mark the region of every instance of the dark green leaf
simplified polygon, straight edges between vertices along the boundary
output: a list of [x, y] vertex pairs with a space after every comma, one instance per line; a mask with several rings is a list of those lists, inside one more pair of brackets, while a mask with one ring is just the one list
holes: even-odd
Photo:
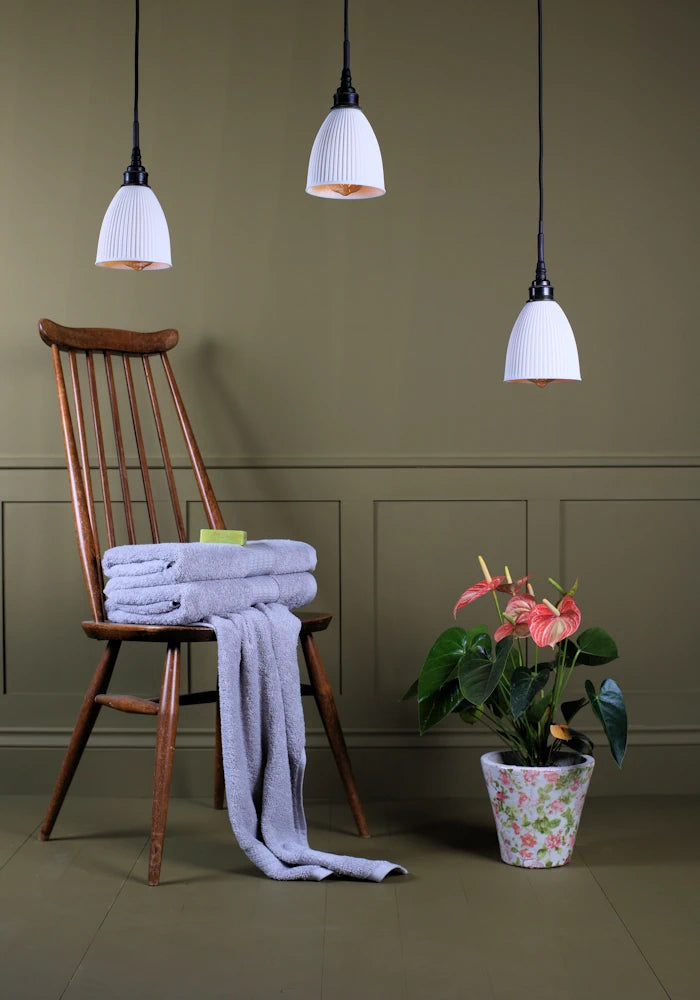
[[581, 698], [579, 699], [565, 702], [561, 704], [561, 711], [564, 718], [568, 724], [581, 708], [588, 704], [588, 698]]
[[474, 724], [480, 720], [483, 714], [484, 706], [476, 706], [465, 703], [465, 708], [459, 711], [460, 718], [467, 724]]
[[453, 711], [462, 700], [462, 695], [457, 681], [455, 680], [419, 703], [419, 726], [421, 735], [431, 728]]
[[531, 703], [526, 712], [527, 718], [530, 723], [537, 725], [549, 708], [551, 711], [551, 692], [550, 692], [540, 699]]
[[510, 701], [512, 716], [517, 720], [523, 714], [534, 698], [547, 684], [551, 672], [549, 666], [544, 664], [539, 666], [536, 672], [524, 667], [518, 667], [514, 672], [511, 679], [511, 692]]
[[460, 662], [458, 672], [459, 683], [464, 699], [475, 705], [480, 705], [486, 702], [497, 686], [503, 672], [512, 647], [512, 637], [506, 637], [497, 644], [494, 658], [487, 657], [477, 650], [473, 650], [466, 653]]
[[608, 678], [602, 682], [600, 691], [596, 694], [594, 685], [588, 679], [585, 683], [586, 693], [594, 711], [602, 723], [609, 742], [612, 755], [620, 767], [625, 755], [627, 739], [627, 718], [624, 698], [620, 688], [614, 680]]
[[418, 690], [418, 679], [416, 679], [402, 697], [400, 701], [406, 701], [411, 699], [417, 696]]
[[439, 690], [453, 673], [459, 661], [468, 647], [466, 631], [460, 627], [453, 627], [442, 633], [431, 647], [418, 679], [418, 700], [421, 702]]
[[611, 636], [602, 628], [596, 627], [586, 630], [577, 637], [576, 643], [581, 653], [576, 663], [586, 665], [604, 665], [618, 658], [618, 651], [615, 643]]
[[460, 627], [452, 627], [441, 634], [430, 649], [418, 680], [418, 698], [419, 702], [429, 697], [455, 676], [457, 667], [463, 655], [470, 649], [482, 649], [488, 653], [491, 647], [491, 640], [483, 625], [466, 631]]

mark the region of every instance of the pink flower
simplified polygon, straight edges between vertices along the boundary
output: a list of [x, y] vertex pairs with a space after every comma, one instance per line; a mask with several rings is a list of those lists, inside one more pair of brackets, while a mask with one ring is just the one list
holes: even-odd
[[561, 834], [548, 834], [545, 839], [546, 846], [551, 849], [556, 849], [560, 847], [561, 843]]
[[555, 784], [559, 779], [559, 774], [555, 771], [549, 771], [545, 773], [545, 777], [548, 782]]
[[564, 807], [563, 803], [559, 800], [555, 800], [550, 804], [551, 811], [556, 813], [560, 813], [564, 811]]
[[507, 787], [512, 787], [512, 781], [508, 771], [502, 769], [499, 773], [499, 777], [503, 785]]
[[483, 595], [496, 590], [509, 593], [512, 595], [518, 593], [524, 586], [529, 576], [524, 577], [515, 582], [506, 582], [506, 576], [492, 577], [483, 559], [480, 555], [478, 559], [484, 576], [483, 580], [464, 591], [458, 600], [453, 610], [453, 616], [461, 608], [473, 602]]
[[569, 838], [568, 845], [569, 847], [573, 848], [575, 844], [576, 836], [576, 834], [571, 834]]
[[534, 784], [536, 780], [536, 775], [532, 772], [526, 769], [523, 774], [524, 781], [529, 784]]
[[528, 803], [530, 800], [528, 795], [524, 793], [520, 793], [518, 800], [518, 807], [521, 808], [524, 803]]
[[536, 837], [531, 833], [527, 833], [521, 836], [521, 842], [523, 846], [534, 847], [536, 843]]
[[523, 849], [521, 849], [519, 853], [520, 853], [521, 858], [526, 859], [532, 859], [533, 856], [532, 851]]
[[572, 791], [576, 791], [580, 788], [580, 784], [579, 780], [575, 780], [570, 786]]
[[509, 600], [504, 613], [506, 620], [494, 633], [494, 638], [496, 642], [509, 635], [517, 637], [525, 637], [529, 631], [529, 621], [531, 612], [537, 606], [534, 598], [527, 594], [517, 594]]
[[581, 613], [571, 596], [565, 595], [557, 607], [548, 602], [536, 605], [530, 613], [529, 623], [530, 633], [535, 643], [540, 647], [548, 645], [554, 648], [558, 642], [571, 635], [579, 628], [581, 620]]
[[489, 579], [485, 579], [474, 585], [462, 593], [454, 607], [452, 616], [456, 616], [456, 612], [461, 608], [468, 605], [487, 593], [497, 590], [499, 586], [505, 580], [505, 576], [497, 576]]
[[513, 832], [514, 832], [516, 836], [520, 835], [520, 828], [518, 823], [513, 821], [512, 826]]
[[503, 790], [499, 790], [496, 794], [495, 797], [497, 801], [502, 802], [507, 798], [506, 794]]

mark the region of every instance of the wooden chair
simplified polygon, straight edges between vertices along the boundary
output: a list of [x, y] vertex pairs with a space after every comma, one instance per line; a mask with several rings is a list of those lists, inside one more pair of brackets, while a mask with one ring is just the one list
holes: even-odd
[[[217, 690], [180, 695], [180, 654], [182, 643], [215, 641], [214, 631], [206, 626], [153, 626], [112, 624], [105, 619], [98, 519], [99, 499], [103, 503], [106, 547], [118, 544], [115, 524], [120, 502], [113, 499], [100, 409], [98, 381], [104, 364], [104, 381], [113, 430], [126, 540], [136, 543], [136, 526], [119, 405], [119, 395], [128, 400], [139, 469], [137, 483], [131, 487], [145, 498], [152, 541], [161, 541], [153, 483], [156, 468], [162, 476], [160, 462], [149, 469], [137, 390], [137, 375], [145, 378], [145, 389], [139, 384], [142, 400], [148, 399], [158, 442], [178, 540], [187, 540], [165, 428], [152, 361], [161, 363], [171, 399], [210, 528], [226, 527], [199, 450], [167, 354], [178, 343], [178, 332], [174, 329], [145, 333], [109, 329], [67, 328], [43, 318], [39, 323], [40, 336], [52, 351], [79, 553], [93, 619], [81, 623], [87, 636], [107, 643], [86, 694], [40, 832], [40, 840], [48, 839], [101, 708], [105, 706], [121, 711], [157, 716], [154, 782], [148, 884], [159, 884], [179, 705], [216, 703], [214, 808], [224, 808], [224, 780]], [[313, 634], [327, 628], [333, 617], [329, 614], [301, 613], [300, 640], [310, 682], [302, 685], [302, 695], [314, 695], [360, 836], [369, 836], [332, 692]], [[123, 641], [162, 642], [167, 648], [159, 698], [148, 699], [127, 694], [108, 694], [108, 687]], [[66, 355], [72, 390], [72, 403], [67, 390], [62, 355]], [[83, 410], [83, 399], [89, 399], [90, 431]], [[95, 445], [96, 461], [91, 464], [88, 436]]]

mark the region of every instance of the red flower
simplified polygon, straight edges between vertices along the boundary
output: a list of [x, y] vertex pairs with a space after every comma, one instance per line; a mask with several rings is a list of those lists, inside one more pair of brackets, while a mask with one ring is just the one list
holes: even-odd
[[521, 836], [521, 841], [522, 845], [528, 847], [534, 847], [536, 844], [536, 840], [535, 836], [531, 833], [527, 833]]
[[567, 595], [562, 598], [558, 608], [547, 601], [534, 607], [530, 614], [529, 623], [530, 635], [539, 648], [549, 644], [553, 649], [558, 642], [571, 635], [579, 628], [581, 620], [581, 613], [571, 596]]
[[498, 585], [495, 589], [501, 592], [513, 595], [517, 594], [522, 590], [532, 574], [527, 574], [527, 575], [514, 582], [510, 581]]
[[485, 579], [464, 591], [457, 601], [453, 610], [453, 616], [456, 616], [456, 612], [461, 608], [473, 602], [483, 595], [498, 589], [500, 584], [505, 580], [505, 576], [497, 576], [489, 579]]
[[525, 637], [529, 631], [529, 623], [531, 612], [537, 606], [534, 598], [526, 594], [520, 594], [510, 598], [503, 615], [507, 620], [495, 631], [494, 638], [496, 642], [509, 635], [515, 635], [515, 637]]
[[453, 616], [456, 616], [456, 611], [490, 592], [497, 591], [513, 594], [518, 593], [524, 586], [529, 576], [524, 577], [515, 582], [511, 580], [509, 571], [506, 566], [506, 576], [500, 576], [492, 577], [482, 556], [478, 556], [478, 560], [484, 575], [484, 579], [466, 590], [459, 598], [453, 610]]

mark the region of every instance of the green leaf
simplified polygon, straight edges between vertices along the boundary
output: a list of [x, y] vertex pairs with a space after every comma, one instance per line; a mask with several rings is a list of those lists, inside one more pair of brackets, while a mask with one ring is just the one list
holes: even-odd
[[588, 704], [588, 698], [581, 698], [579, 699], [565, 702], [561, 704], [561, 711], [564, 718], [567, 723], [576, 715], [579, 710]]
[[625, 755], [627, 739], [627, 718], [624, 697], [621, 690], [615, 681], [608, 678], [602, 682], [599, 693], [596, 694], [594, 686], [590, 680], [586, 680], [585, 685], [586, 693], [594, 711], [602, 723], [609, 743], [612, 754], [617, 763], [621, 767]]
[[418, 690], [418, 679], [416, 679], [405, 693], [400, 700], [403, 701], [411, 700], [413, 698], [417, 696]]
[[418, 679], [418, 698], [420, 702], [431, 696], [456, 675], [457, 666], [465, 653], [474, 648], [490, 651], [491, 640], [483, 625], [467, 631], [460, 627], [453, 627], [442, 633], [431, 647]]
[[611, 636], [602, 628], [596, 627], [586, 630], [578, 636], [576, 641], [580, 654], [576, 663], [586, 665], [602, 665], [617, 659], [619, 654], [615, 643]]
[[513, 673], [511, 680], [511, 692], [510, 701], [513, 718], [517, 720], [523, 714], [534, 698], [546, 685], [549, 679], [551, 668], [547, 665], [543, 665], [538, 668], [537, 673], [525, 667], [518, 667]]
[[476, 706], [469, 704], [463, 709], [459, 711], [460, 718], [467, 724], [474, 724], [480, 720], [483, 715], [485, 705]]
[[458, 682], [455, 680], [419, 703], [419, 727], [421, 735], [431, 728], [453, 711], [462, 700], [462, 696]]
[[537, 701], [532, 702], [527, 709], [526, 713], [528, 721], [534, 725], [538, 725], [548, 708], [551, 712], [551, 696], [552, 692], [549, 693]]
[[458, 672], [459, 683], [464, 699], [475, 705], [480, 705], [486, 702], [495, 689], [502, 675], [512, 647], [512, 637], [506, 637], [497, 644], [494, 658], [486, 657], [482, 652], [475, 650], [467, 652], [460, 662]]
[[419, 702], [426, 699], [439, 690], [453, 673], [460, 659], [468, 647], [466, 631], [460, 627], [453, 627], [442, 633], [431, 647], [418, 679], [418, 686], [417, 690]]

